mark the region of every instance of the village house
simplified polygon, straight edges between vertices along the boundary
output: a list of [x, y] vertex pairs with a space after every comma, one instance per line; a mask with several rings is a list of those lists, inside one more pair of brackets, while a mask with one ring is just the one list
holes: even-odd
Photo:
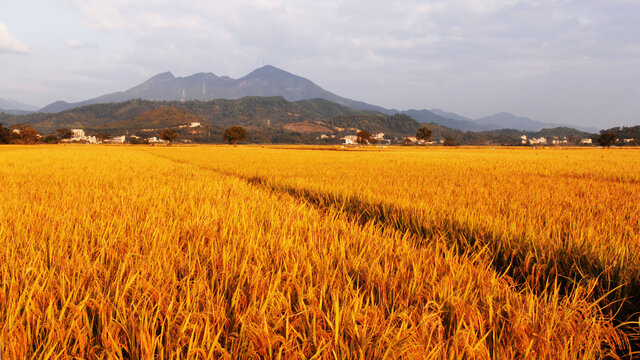
[[117, 136], [112, 138], [111, 141], [112, 143], [123, 144], [125, 143], [126, 139], [125, 135], [121, 135], [123, 136]]
[[590, 138], [584, 138], [580, 140], [580, 143], [583, 144], [592, 144], [592, 139]]
[[83, 141], [86, 137], [85, 133], [83, 129], [71, 129], [71, 133], [72, 133], [70, 140], [71, 141]]
[[385, 134], [384, 132], [380, 132], [373, 135], [372, 136], [373, 139], [380, 141], [384, 140]]
[[159, 138], [154, 136], [154, 137], [147, 138], [147, 141], [152, 144], [157, 144], [155, 143], [161, 144], [168, 143], [164, 140]]
[[568, 144], [568, 141], [565, 136], [563, 139], [561, 139], [558, 137], [554, 137], [552, 140], [552, 144], [557, 145]]
[[61, 141], [66, 142], [82, 142], [91, 144], [95, 144], [98, 143], [98, 139], [94, 136], [87, 136], [84, 131], [83, 129], [70, 129], [71, 133], [71, 137], [68, 139], [64, 139]]
[[355, 135], [348, 135], [342, 138], [341, 139], [341, 143], [345, 145], [352, 145], [357, 144], [357, 136]]
[[529, 139], [529, 144], [534, 145], [538, 145], [547, 144], [547, 140], [545, 137], [541, 137], [539, 138], [533, 138]]

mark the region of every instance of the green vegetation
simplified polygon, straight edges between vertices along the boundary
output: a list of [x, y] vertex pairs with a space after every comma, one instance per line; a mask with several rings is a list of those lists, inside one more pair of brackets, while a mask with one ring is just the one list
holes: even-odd
[[159, 138], [166, 141], [170, 145], [178, 136], [178, 135], [175, 130], [166, 129], [159, 132]]
[[[511, 129], [477, 132], [452, 129], [434, 123], [422, 124], [405, 114], [387, 115], [374, 111], [357, 110], [321, 99], [290, 102], [281, 97], [246, 97], [238, 100], [186, 101], [162, 101], [134, 100], [118, 103], [89, 105], [54, 114], [35, 113], [19, 116], [0, 113], [0, 122], [11, 124], [23, 124], [28, 125], [44, 134], [52, 134], [58, 129], [82, 128], [90, 135], [104, 134], [108, 136], [127, 134], [143, 137], [155, 136], [160, 129], [172, 129], [183, 139], [199, 143], [220, 143], [224, 141], [223, 136], [224, 130], [230, 126], [238, 125], [248, 130], [247, 141], [251, 143], [283, 143], [338, 144], [340, 137], [354, 134], [359, 130], [365, 130], [373, 134], [381, 132], [395, 143], [400, 143], [405, 137], [417, 135], [420, 128], [426, 127], [432, 134], [425, 139], [441, 142], [449, 138], [448, 144], [475, 145], [522, 145], [520, 135], [525, 135], [529, 138], [566, 138], [569, 145], [580, 144], [580, 139], [589, 138], [596, 140], [596, 135], [565, 127], [546, 129], [536, 132], [528, 132]], [[634, 145], [640, 138], [640, 126], [631, 128], [614, 128], [606, 131], [615, 134], [620, 141], [615, 145]], [[321, 138], [315, 134], [284, 125], [305, 123], [329, 129], [327, 133], [334, 136]], [[197, 121], [203, 126], [195, 128], [179, 128]], [[622, 141], [625, 139], [636, 139], [632, 141]]]
[[236, 146], [238, 142], [246, 139], [248, 135], [246, 130], [242, 127], [238, 126], [231, 126], [226, 129], [223, 135], [223, 139], [230, 144]]
[[[616, 127], [600, 131], [600, 139], [605, 134], [612, 134], [616, 140], [610, 145], [617, 145], [615, 146], [625, 145], [640, 146], [640, 125], [630, 127]], [[593, 138], [597, 141], [599, 139]]]
[[356, 137], [357, 135], [357, 143], [365, 145], [370, 144], [374, 142], [374, 140], [371, 133], [365, 130], [360, 130], [362, 131], [357, 132]]
[[170, 107], [164, 106], [144, 113], [131, 120], [126, 120], [114, 122], [107, 124], [106, 127], [111, 128], [136, 129], [154, 129], [173, 126], [188, 125], [194, 122], [199, 122], [203, 121], [201, 117], [195, 116], [192, 112], [174, 107]]
[[432, 131], [428, 128], [423, 126], [424, 127], [419, 128], [417, 132], [416, 133], [416, 138], [419, 140], [424, 140], [426, 144], [429, 140], [432, 135]]

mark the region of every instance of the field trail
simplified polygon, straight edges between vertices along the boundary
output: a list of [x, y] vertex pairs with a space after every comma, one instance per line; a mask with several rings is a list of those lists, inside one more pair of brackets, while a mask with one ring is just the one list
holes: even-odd
[[[208, 147], [166, 148], [54, 146], [0, 148], [0, 204], [0, 348], [3, 359], [40, 358], [281, 358], [559, 358], [574, 359], [614, 357], [626, 350], [628, 340], [594, 296], [604, 286], [594, 278], [584, 279], [569, 289], [559, 281], [533, 288], [542, 275], [518, 284], [510, 274], [496, 270], [493, 245], [487, 237], [487, 224], [501, 225], [512, 218], [491, 210], [482, 218], [475, 203], [486, 190], [475, 186], [476, 193], [454, 205], [466, 203], [468, 239], [458, 239], [463, 232], [449, 233], [443, 219], [459, 221], [463, 207], [444, 212], [445, 204], [438, 205], [438, 216], [423, 211], [467, 189], [460, 189], [467, 179], [454, 177], [468, 160], [455, 151], [449, 160], [449, 179], [434, 177], [424, 180], [411, 177], [422, 169], [410, 152], [363, 154], [276, 149]], [[637, 240], [635, 220], [621, 220], [617, 224], [591, 225], [584, 237], [620, 227]], [[633, 176], [609, 183], [612, 191], [635, 192]], [[531, 226], [525, 229], [539, 229], [534, 235], [554, 234], [553, 226]], [[381, 170], [393, 166], [403, 185]], [[503, 179], [496, 175], [481, 182], [487, 186]], [[434, 188], [443, 190], [448, 181], [452, 188], [435, 198]], [[588, 224], [591, 213], [569, 225]], [[632, 212], [634, 204], [621, 202], [620, 209]], [[547, 220], [563, 220], [561, 215], [547, 213]], [[491, 169], [493, 164], [476, 164], [476, 170]], [[632, 243], [626, 249], [630, 258], [637, 249]], [[510, 235], [529, 233], [507, 227]], [[612, 246], [603, 246], [603, 256], [611, 254]], [[421, 198], [410, 202], [408, 189]], [[443, 158], [434, 173], [446, 169]], [[548, 258], [528, 257], [531, 263]], [[620, 268], [634, 267], [631, 261]], [[618, 259], [628, 260], [622, 251]], [[505, 234], [497, 229], [490, 234]]]

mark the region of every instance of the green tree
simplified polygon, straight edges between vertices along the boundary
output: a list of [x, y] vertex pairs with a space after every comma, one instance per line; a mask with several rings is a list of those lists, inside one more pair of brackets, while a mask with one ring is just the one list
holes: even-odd
[[615, 133], [603, 131], [597, 139], [597, 142], [600, 146], [607, 147], [614, 145], [617, 140], [617, 137]]
[[5, 128], [0, 122], [0, 144], [8, 144], [11, 142], [12, 138], [11, 131], [7, 128]]
[[458, 146], [459, 144], [459, 142], [453, 138], [451, 137], [446, 137], [444, 140], [443, 145], [446, 146]]
[[246, 139], [248, 135], [246, 130], [240, 126], [231, 126], [224, 130], [223, 137], [224, 141], [237, 147], [237, 143]]
[[61, 129], [57, 129], [56, 132], [58, 139], [69, 139], [71, 138], [73, 133], [72, 132], [70, 129], [66, 128], [59, 128]]
[[103, 132], [100, 132], [95, 135], [97, 139], [103, 142], [106, 140], [111, 138], [111, 135], [107, 133]]
[[18, 138], [21, 143], [26, 144], [34, 144], [38, 142], [40, 136], [37, 130], [28, 125], [24, 124], [11, 125], [11, 129], [17, 131]]
[[178, 136], [178, 135], [175, 130], [166, 129], [159, 132], [159, 138], [168, 142], [168, 145], [172, 145], [171, 144]]
[[356, 133], [356, 135], [358, 144], [364, 144], [362, 145], [370, 144], [372, 141], [372, 134], [366, 130], [362, 130]]
[[425, 142], [425, 147], [427, 144], [429, 139], [432, 135], [432, 131], [428, 128], [426, 127], [422, 127], [417, 130], [416, 137], [419, 140], [424, 140]]

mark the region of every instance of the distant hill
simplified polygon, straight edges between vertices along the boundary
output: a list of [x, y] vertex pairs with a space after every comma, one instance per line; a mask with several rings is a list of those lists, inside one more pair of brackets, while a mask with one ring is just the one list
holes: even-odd
[[[252, 96], [234, 100], [188, 101], [155, 101], [135, 99], [117, 103], [93, 104], [56, 113], [33, 113], [21, 115], [0, 114], [0, 123], [7, 125], [24, 123], [32, 126], [44, 134], [51, 133], [60, 128], [83, 128], [89, 133], [107, 132], [114, 135], [139, 133], [143, 136], [154, 136], [159, 129], [170, 127], [177, 129], [181, 138], [199, 142], [221, 142], [223, 129], [231, 125], [240, 125], [249, 129], [249, 141], [263, 143], [336, 143], [340, 136], [355, 133], [356, 129], [367, 130], [374, 133], [383, 132], [389, 137], [398, 138], [414, 136], [419, 127], [425, 125], [433, 131], [432, 139], [437, 141], [448, 138], [459, 144], [478, 145], [521, 145], [520, 136], [524, 134], [530, 137], [566, 137], [574, 142], [594, 134], [566, 127], [547, 128], [536, 131], [505, 129], [482, 131], [465, 131], [445, 126], [436, 122], [473, 122], [465, 120], [447, 119], [427, 111], [413, 110], [408, 113], [435, 121], [423, 124], [407, 114], [388, 115], [375, 111], [354, 109], [322, 99], [303, 100], [291, 102], [281, 97], [264, 97]], [[625, 129], [616, 132], [635, 136], [635, 128]], [[188, 125], [193, 122], [199, 122], [203, 126], [194, 128], [179, 126]], [[321, 139], [319, 133], [333, 135]]]
[[[28, 124], [42, 132], [52, 132], [59, 128], [81, 128], [98, 131], [113, 131], [134, 130], [144, 128], [160, 128], [188, 123], [192, 121], [202, 122], [206, 126], [222, 128], [232, 125], [239, 125], [249, 127], [259, 131], [278, 129], [319, 129], [325, 127], [334, 130], [338, 128], [355, 128], [376, 132], [384, 132], [393, 136], [413, 136], [420, 124], [410, 117], [405, 115], [392, 116], [373, 111], [365, 111], [350, 108], [321, 99], [303, 100], [292, 103], [281, 97], [258, 97], [252, 96], [235, 100], [187, 101], [153, 101], [136, 99], [118, 103], [94, 104], [71, 109], [57, 113], [35, 113], [22, 116], [0, 115], [0, 122], [7, 124], [23, 123]], [[162, 108], [179, 109], [170, 111], [182, 112], [174, 117]], [[195, 117], [187, 116], [181, 111], [186, 111]], [[289, 124], [298, 125], [284, 127]], [[314, 124], [319, 126], [311, 126], [307, 124]]]
[[[275, 67], [268, 65], [257, 69], [238, 79], [225, 76], [218, 76], [212, 73], [198, 73], [184, 77], [176, 77], [170, 71], [155, 75], [142, 83], [127, 90], [104, 95], [76, 103], [57, 101], [38, 110], [47, 113], [56, 113], [75, 108], [95, 104], [116, 103], [136, 99], [158, 101], [188, 101], [192, 100], [207, 101], [216, 99], [235, 100], [247, 97], [272, 97], [279, 96], [290, 102], [295, 102], [303, 100], [323, 99], [342, 106], [359, 110], [376, 111], [390, 116], [400, 111], [342, 97], [322, 88], [310, 80]], [[508, 128], [528, 131], [567, 125], [544, 123], [506, 113], [500, 113], [480, 119], [472, 120], [454, 113], [439, 109], [425, 110], [412, 110], [402, 111], [420, 122], [433, 122], [448, 127], [468, 131], [481, 131]], [[597, 131], [597, 129], [580, 128], [587, 131]]]
[[544, 137], [551, 141], [554, 137], [565, 138], [571, 142], [571, 145], [576, 145], [580, 139], [593, 137], [593, 133], [583, 131], [572, 128], [565, 127], [547, 128], [536, 131], [526, 131], [511, 129], [504, 129], [488, 130], [476, 132], [449, 128], [436, 123], [427, 123], [420, 126], [425, 126], [432, 130], [432, 136], [431, 140], [437, 141], [446, 138], [453, 139], [456, 143], [468, 145], [522, 145], [520, 136], [525, 135], [529, 138], [535, 138]]
[[431, 112], [444, 118], [455, 120], [464, 121], [474, 121], [471, 119], [452, 112], [448, 112], [441, 109], [436, 108], [434, 109], [430, 109]]
[[77, 103], [70, 103], [59, 101], [46, 106], [39, 111], [48, 113], [64, 111], [72, 108], [101, 103], [113, 103], [136, 99], [163, 101], [186, 100], [194, 100], [207, 101], [215, 99], [222, 99], [233, 100], [253, 96], [267, 97], [280, 96], [289, 101], [309, 100], [318, 98], [327, 100], [348, 107], [364, 110], [372, 110], [390, 114], [393, 111], [377, 106], [341, 97], [323, 89], [311, 81], [307, 79], [268, 65], [255, 70], [243, 77], [235, 79], [225, 76], [220, 77], [212, 73], [199, 73], [184, 77], [176, 77], [170, 72], [161, 73], [128, 90], [105, 95]]
[[488, 128], [471, 120], [449, 117], [446, 116], [453, 113], [448, 113], [442, 112], [438, 114], [432, 111], [426, 110], [410, 110], [402, 112], [408, 115], [423, 123], [435, 123], [450, 128], [466, 131], [479, 131], [488, 130]]
[[448, 112], [440, 109], [430, 109], [431, 112], [445, 118], [455, 120], [460, 122], [451, 122], [447, 126], [467, 131], [486, 131], [502, 129], [513, 129], [523, 131], [539, 131], [546, 128], [550, 128], [569, 127], [578, 129], [587, 132], [597, 132], [599, 129], [571, 125], [548, 123], [536, 121], [529, 118], [517, 116], [507, 112], [503, 112], [477, 119], [471, 119], [452, 112]]
[[18, 111], [34, 111], [38, 109], [37, 107], [19, 102], [15, 100], [3, 98], [0, 98], [0, 109], [5, 109], [0, 111], [1, 112]]
[[0, 113], [3, 113], [13, 115], [25, 115], [31, 113], [32, 113], [32, 111], [18, 110], [8, 110], [0, 109]]
[[146, 112], [131, 120], [114, 121], [107, 124], [103, 127], [117, 129], [158, 129], [183, 125], [188, 125], [194, 122], [202, 122], [203, 119], [186, 110], [180, 109], [174, 107], [164, 106]]
[[[502, 112], [493, 115], [473, 120], [477, 123], [487, 127], [487, 130], [492, 130], [508, 128], [525, 131], [539, 131], [545, 128], [567, 127], [567, 124], [558, 124], [535, 121], [529, 118], [517, 116], [507, 112]], [[595, 132], [599, 129], [576, 126], [570, 126], [581, 130], [591, 132]]]

